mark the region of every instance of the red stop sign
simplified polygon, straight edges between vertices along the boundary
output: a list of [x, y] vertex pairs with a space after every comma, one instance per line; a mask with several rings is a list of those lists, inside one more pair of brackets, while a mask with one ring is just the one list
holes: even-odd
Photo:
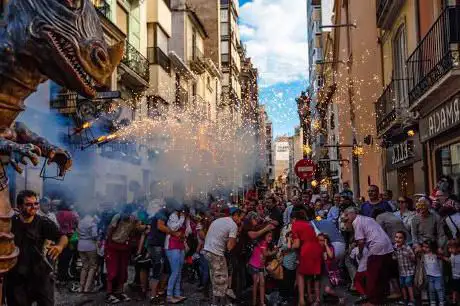
[[316, 169], [316, 165], [312, 160], [306, 159], [302, 159], [296, 163], [294, 170], [296, 174], [301, 180], [305, 180], [313, 178]]

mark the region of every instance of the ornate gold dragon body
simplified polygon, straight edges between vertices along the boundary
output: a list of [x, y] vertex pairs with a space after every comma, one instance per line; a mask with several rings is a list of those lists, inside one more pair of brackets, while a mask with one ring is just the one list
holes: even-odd
[[3, 167], [10, 165], [21, 173], [20, 163], [27, 164], [27, 159], [37, 165], [41, 157], [47, 158], [49, 162], [56, 162], [62, 176], [71, 166], [71, 157], [69, 153], [61, 149], [29, 130], [24, 123], [15, 122], [18, 115], [25, 109], [24, 100], [37, 89], [39, 84], [49, 79], [66, 88], [89, 98], [94, 97], [99, 88], [104, 88], [110, 81], [111, 75], [123, 56], [124, 42], [109, 47], [105, 42], [98, 14], [89, 0], [10, 0], [7, 6], [5, 25], [0, 27], [0, 157], [1, 161], [0, 172], [0, 274], [8, 271], [15, 265], [19, 250], [14, 246], [14, 237], [11, 231], [11, 219], [13, 212], [9, 199], [8, 180]]

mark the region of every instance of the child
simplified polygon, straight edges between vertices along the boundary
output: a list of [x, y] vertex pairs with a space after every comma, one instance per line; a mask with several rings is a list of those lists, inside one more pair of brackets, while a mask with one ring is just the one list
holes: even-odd
[[452, 276], [451, 282], [452, 294], [452, 304], [456, 305], [459, 301], [460, 279], [460, 242], [454, 239], [449, 241], [447, 245], [448, 247], [448, 252], [451, 254], [450, 257], [444, 257], [443, 259], [451, 264]]
[[400, 284], [404, 301], [407, 302], [407, 306], [414, 306], [414, 294], [413, 287], [415, 271], [416, 268], [415, 263], [415, 255], [411, 247], [406, 244], [406, 233], [403, 231], [398, 231], [395, 235], [395, 247], [393, 255], [393, 259], [398, 262], [399, 273], [400, 279]]
[[[335, 261], [335, 256], [334, 249], [330, 241], [329, 236], [321, 232], [317, 237], [319, 242], [323, 249], [323, 258], [322, 279], [325, 284], [324, 289], [325, 293], [339, 298], [339, 304], [344, 304], [345, 301], [343, 297], [339, 297], [332, 287], [338, 285], [338, 283], [333, 284], [336, 280], [338, 282], [339, 275], [337, 265]], [[336, 275], [331, 275], [332, 271], [337, 271]], [[331, 276], [337, 279], [332, 281]]]
[[280, 294], [284, 302], [289, 303], [290, 299], [294, 296], [295, 292], [295, 288], [297, 259], [297, 254], [293, 246], [293, 242], [291, 228], [293, 224], [289, 223], [282, 230], [278, 245], [280, 249], [283, 253], [283, 260], [282, 264], [283, 268], [283, 280], [281, 280], [280, 290]]
[[260, 305], [265, 306], [265, 282], [264, 277], [265, 263], [265, 259], [276, 254], [277, 248], [273, 251], [269, 251], [269, 244], [273, 241], [273, 236], [272, 232], [266, 232], [262, 240], [256, 245], [252, 253], [251, 257], [249, 261], [249, 271], [252, 276], [253, 280], [252, 303], [254, 306], [257, 305], [257, 294], [259, 288]]
[[[430, 303], [431, 306], [437, 306], [435, 305], [443, 306], [445, 303], [444, 286], [442, 270], [442, 263], [436, 254], [437, 248], [436, 242], [430, 241], [426, 241], [422, 243], [423, 259], [425, 269], [428, 282], [428, 287]], [[438, 298], [439, 303], [436, 302]]]
[[351, 250], [350, 256], [354, 261], [358, 262], [358, 267], [354, 280], [354, 285], [357, 292], [364, 296], [365, 294], [365, 285], [367, 269], [367, 260], [369, 255], [369, 251], [367, 247], [363, 247], [362, 254], [359, 254], [359, 247], [357, 246]]

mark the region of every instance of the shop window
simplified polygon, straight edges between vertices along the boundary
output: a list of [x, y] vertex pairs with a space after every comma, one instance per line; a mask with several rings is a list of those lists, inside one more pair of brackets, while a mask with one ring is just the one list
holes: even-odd
[[445, 175], [449, 176], [453, 179], [454, 183], [453, 190], [456, 195], [460, 194], [460, 143], [456, 143], [444, 147], [440, 149], [436, 152], [436, 156], [438, 168], [438, 176]]

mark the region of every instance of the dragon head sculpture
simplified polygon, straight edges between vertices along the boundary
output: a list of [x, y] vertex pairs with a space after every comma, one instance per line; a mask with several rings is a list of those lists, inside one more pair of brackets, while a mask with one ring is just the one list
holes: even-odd
[[119, 63], [123, 55], [124, 47], [124, 42], [120, 42], [112, 46], [108, 46], [103, 37], [103, 33], [98, 14], [89, 0], [9, 0], [6, 23], [8, 39], [15, 61], [20, 65], [22, 60], [34, 62], [30, 66], [34, 66], [40, 74], [71, 90], [90, 98], [95, 96], [97, 87], [107, 84], [113, 71]]

